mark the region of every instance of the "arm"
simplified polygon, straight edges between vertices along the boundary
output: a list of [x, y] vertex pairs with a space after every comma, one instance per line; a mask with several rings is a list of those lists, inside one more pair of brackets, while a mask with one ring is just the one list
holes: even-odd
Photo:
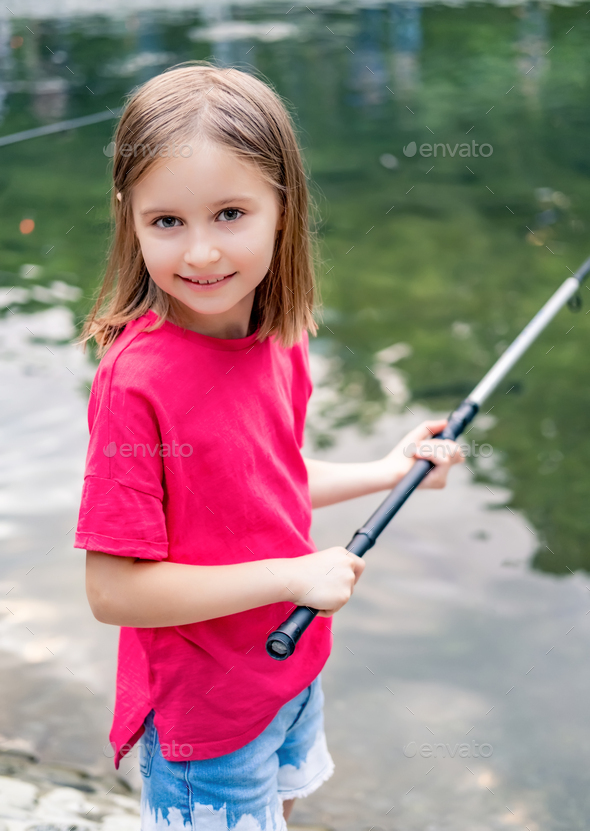
[[356, 582], [362, 573], [366, 563], [342, 547], [337, 546], [325, 550], [291, 558], [271, 559], [220, 566], [200, 566], [161, 561], [146, 560], [87, 550], [86, 569], [86, 591], [93, 614], [100, 621], [111, 625], [154, 628], [189, 624], [233, 614], [277, 602], [288, 601], [299, 605], [312, 603], [322, 617], [330, 617], [349, 600]]
[[424, 422], [404, 437], [384, 458], [370, 462], [354, 463], [334, 463], [321, 460], [303, 458], [307, 469], [312, 508], [322, 507], [383, 490], [391, 490], [413, 466], [416, 458], [425, 458], [433, 462], [436, 467], [426, 477], [419, 487], [432, 488], [443, 488], [451, 465], [466, 460], [457, 442], [447, 440], [431, 439], [446, 426], [446, 420]]
[[295, 593], [289, 589], [291, 569], [285, 569], [286, 560], [271, 559], [220, 566], [200, 566], [161, 561], [145, 560], [87, 550], [86, 567], [86, 592], [93, 614], [100, 622], [120, 626], [143, 627], [177, 626], [232, 614], [272, 603], [291, 600]]
[[335, 463], [314, 459], [304, 458], [308, 474], [309, 485], [313, 509], [319, 508], [389, 488], [389, 479], [379, 460], [371, 462], [357, 463]]

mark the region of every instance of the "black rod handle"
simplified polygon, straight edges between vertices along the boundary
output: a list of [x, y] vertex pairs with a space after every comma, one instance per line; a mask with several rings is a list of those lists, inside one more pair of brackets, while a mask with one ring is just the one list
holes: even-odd
[[[428, 473], [434, 467], [433, 463], [425, 459], [418, 459], [411, 469], [400, 481], [365, 524], [356, 531], [346, 549], [361, 558], [374, 544], [379, 535]], [[286, 660], [295, 650], [298, 640], [317, 615], [319, 610], [299, 605], [279, 627], [268, 636], [266, 643], [266, 652], [275, 660]], [[439, 438], [455, 440], [473, 419], [479, 408], [477, 404], [466, 398], [451, 414], [443, 431], [432, 438]]]

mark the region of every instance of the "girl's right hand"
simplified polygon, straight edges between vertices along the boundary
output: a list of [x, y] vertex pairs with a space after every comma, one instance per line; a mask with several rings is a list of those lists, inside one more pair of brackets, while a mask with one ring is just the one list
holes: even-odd
[[347, 603], [351, 596], [355, 585], [366, 565], [364, 560], [340, 546], [327, 549], [288, 560], [289, 570], [293, 578], [288, 585], [292, 594], [290, 599], [296, 604], [320, 610], [317, 616], [324, 617], [331, 616]]

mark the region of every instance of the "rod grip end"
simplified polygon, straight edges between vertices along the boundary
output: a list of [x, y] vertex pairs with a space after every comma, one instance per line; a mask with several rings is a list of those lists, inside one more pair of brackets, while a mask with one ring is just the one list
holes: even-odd
[[276, 660], [281, 661], [285, 660], [293, 654], [296, 645], [294, 640], [284, 632], [277, 630], [268, 637], [266, 643], [266, 650], [270, 657]]

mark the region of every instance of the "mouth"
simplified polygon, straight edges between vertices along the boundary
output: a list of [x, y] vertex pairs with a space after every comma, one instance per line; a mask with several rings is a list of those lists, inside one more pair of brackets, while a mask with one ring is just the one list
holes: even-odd
[[175, 275], [178, 277], [184, 282], [194, 286], [206, 287], [220, 284], [227, 281], [238, 272], [234, 272], [226, 275], [209, 275], [205, 277], [197, 277], [195, 276], [185, 277], [181, 275]]

